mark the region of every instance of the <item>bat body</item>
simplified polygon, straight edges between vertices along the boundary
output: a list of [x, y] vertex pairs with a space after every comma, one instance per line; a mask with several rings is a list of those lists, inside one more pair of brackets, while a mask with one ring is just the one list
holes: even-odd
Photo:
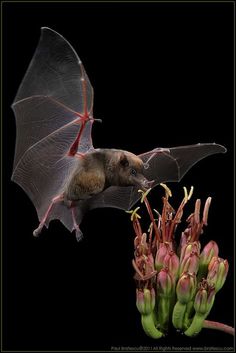
[[143, 172], [144, 168], [143, 161], [137, 156], [127, 151], [111, 149], [93, 149], [95, 150], [81, 157], [81, 159], [77, 167], [70, 178], [64, 192], [64, 200], [73, 201], [77, 201], [89, 198], [103, 191], [111, 186], [136, 186], [142, 189], [146, 189], [150, 186], [150, 182], [144, 177]]
[[91, 131], [94, 120], [92, 113], [93, 105], [93, 89], [82, 64], [76, 53], [69, 43], [58, 33], [48, 28], [43, 27], [40, 40], [32, 60], [20, 86], [12, 106], [16, 117], [17, 135], [12, 179], [22, 187], [31, 199], [36, 209], [40, 222], [39, 227], [34, 231], [34, 235], [38, 235], [44, 226], [48, 226], [51, 219], [58, 219], [71, 231], [75, 230], [77, 239], [80, 239], [82, 234], [79, 227], [85, 213], [93, 208], [104, 207], [113, 207], [128, 210], [137, 202], [140, 197], [138, 190], [153, 187], [161, 182], [174, 181], [179, 181], [190, 168], [198, 161], [212, 154], [226, 152], [223, 146], [211, 143], [169, 148], [156, 148], [139, 156], [127, 151], [111, 149], [95, 149], [92, 144]]

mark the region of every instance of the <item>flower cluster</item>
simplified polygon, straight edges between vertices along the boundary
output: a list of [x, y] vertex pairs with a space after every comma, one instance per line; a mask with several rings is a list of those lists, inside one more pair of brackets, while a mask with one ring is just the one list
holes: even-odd
[[160, 338], [167, 333], [171, 323], [178, 330], [182, 331], [185, 335], [190, 336], [198, 334], [203, 327], [215, 328], [233, 334], [234, 329], [226, 325], [211, 322], [206, 320], [214, 303], [216, 293], [221, 289], [226, 279], [229, 266], [227, 261], [218, 256], [219, 252], [218, 245], [212, 240], [201, 249], [199, 238], [203, 231], [203, 227], [207, 225], [208, 213], [211, 201], [209, 196], [205, 203], [201, 218], [200, 215], [201, 203], [200, 199], [196, 199], [194, 212], [187, 219], [187, 227], [182, 233], [178, 247], [175, 241], [175, 234], [182, 217], [184, 207], [191, 197], [193, 192], [193, 188], [188, 192], [184, 187], [184, 197], [176, 212], [169, 202], [171, 191], [165, 184], [161, 184], [165, 190], [162, 213], [151, 209], [147, 196], [148, 192], [142, 192], [141, 203], [145, 203], [151, 222], [148, 232], [143, 232], [140, 222], [139, 207], [130, 212], [135, 235], [134, 244], [134, 258], [132, 262], [135, 270], [136, 292], [136, 305], [141, 315], [142, 326], [147, 335], [153, 338]]

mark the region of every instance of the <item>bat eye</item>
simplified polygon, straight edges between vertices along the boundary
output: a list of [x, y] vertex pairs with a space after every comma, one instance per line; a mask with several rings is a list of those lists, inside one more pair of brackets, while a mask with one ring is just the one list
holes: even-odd
[[136, 170], [132, 168], [130, 172], [130, 173], [132, 176], [136, 176], [137, 172]]

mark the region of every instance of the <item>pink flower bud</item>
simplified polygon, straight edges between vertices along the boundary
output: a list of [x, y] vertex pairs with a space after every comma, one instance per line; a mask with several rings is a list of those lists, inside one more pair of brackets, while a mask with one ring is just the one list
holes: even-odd
[[222, 287], [223, 286], [226, 279], [229, 267], [228, 261], [221, 258], [213, 257], [209, 264], [208, 269], [207, 281], [212, 285], [216, 286], [215, 287], [216, 292], [218, 292]]
[[180, 268], [179, 271], [180, 275], [185, 272], [195, 273], [196, 274], [198, 270], [199, 264], [199, 255], [194, 251], [193, 251], [189, 254], [188, 254], [185, 256], [180, 264]]
[[219, 249], [217, 244], [215, 241], [211, 241], [207, 244], [206, 244], [202, 251], [200, 255], [200, 264], [208, 265], [213, 257], [218, 257]]
[[167, 243], [160, 243], [159, 245], [159, 249], [157, 251], [155, 259], [155, 268], [157, 271], [158, 273], [164, 266], [164, 259], [167, 254], [168, 254], [171, 249], [170, 250], [170, 245]]
[[212, 271], [216, 270], [218, 266], [219, 262], [219, 258], [216, 256], [214, 256], [211, 260], [208, 266], [208, 270], [209, 272]]
[[151, 290], [144, 288], [146, 289], [136, 289], [136, 305], [140, 313], [146, 315], [150, 314], [154, 309], [155, 305], [155, 292], [153, 288]]
[[203, 289], [200, 289], [197, 293], [195, 297], [194, 306], [195, 311], [199, 314], [201, 314], [203, 315], [207, 313], [207, 290]]
[[199, 255], [200, 255], [200, 250], [201, 246], [199, 241], [194, 241], [196, 242], [188, 242], [181, 248], [180, 261], [181, 263], [183, 260], [183, 258], [190, 254], [190, 253], [195, 252]]
[[202, 251], [200, 255], [199, 264], [198, 275], [198, 280], [200, 281], [204, 278], [206, 278], [208, 270], [208, 266], [210, 262], [213, 257], [217, 257], [219, 251], [217, 243], [213, 241], [211, 241], [207, 244], [206, 244]]
[[164, 268], [158, 273], [157, 278], [157, 291], [158, 295], [163, 295], [167, 296], [171, 295], [174, 291], [175, 286], [175, 282], [171, 273], [168, 269], [169, 268]]
[[176, 280], [178, 275], [179, 267], [179, 259], [177, 255], [176, 255], [174, 251], [169, 251], [165, 256], [163, 261], [164, 267], [167, 267], [171, 273], [173, 277], [174, 280]]
[[178, 300], [183, 304], [187, 304], [190, 300], [191, 301], [195, 293], [196, 287], [196, 275], [192, 273], [186, 272], [187, 273], [183, 273], [182, 275], [179, 279], [176, 287], [176, 291]]
[[199, 284], [199, 288], [196, 294], [194, 304], [194, 308], [197, 313], [201, 315], [206, 315], [211, 309], [213, 305], [216, 292], [214, 286], [212, 286], [205, 280], [204, 280]]

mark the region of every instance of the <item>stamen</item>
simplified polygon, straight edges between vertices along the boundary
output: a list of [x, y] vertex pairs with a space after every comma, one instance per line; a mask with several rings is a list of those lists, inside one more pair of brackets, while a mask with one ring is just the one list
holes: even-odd
[[191, 186], [190, 191], [188, 195], [188, 200], [190, 200], [191, 196], [192, 198], [194, 188], [195, 187]]
[[141, 278], [142, 280], [143, 276], [143, 275], [139, 269], [134, 259], [132, 260], [132, 264], [135, 270]]
[[208, 197], [205, 203], [203, 214], [203, 218], [202, 221], [204, 225], [207, 225], [208, 215], [209, 209], [211, 202], [212, 198], [210, 197]]
[[166, 193], [166, 197], [168, 200], [168, 197], [172, 197], [172, 193], [170, 189], [166, 184], [162, 183], [159, 184], [165, 189]]
[[124, 211], [127, 213], [131, 214], [131, 220], [133, 223], [134, 219], [141, 219], [141, 216], [137, 214], [137, 212], [140, 208], [141, 207], [137, 207], [136, 209], [128, 211]]
[[185, 187], [183, 187], [184, 191], [184, 203], [187, 203], [188, 199], [188, 195], [187, 188]]
[[143, 203], [145, 198], [146, 198], [148, 194], [151, 190], [151, 188], [150, 188], [144, 192], [143, 190], [139, 189], [138, 192], [143, 194], [141, 198], [141, 203]]
[[199, 199], [197, 199], [195, 205], [195, 209], [194, 213], [195, 223], [198, 224], [200, 223], [200, 212], [201, 200]]

